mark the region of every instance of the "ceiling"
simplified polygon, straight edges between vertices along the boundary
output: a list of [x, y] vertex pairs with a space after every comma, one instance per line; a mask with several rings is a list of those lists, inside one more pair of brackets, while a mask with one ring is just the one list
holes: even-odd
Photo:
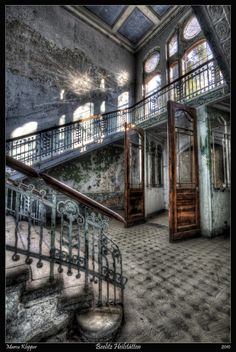
[[129, 50], [134, 51], [145, 43], [146, 39], [159, 28], [162, 23], [167, 20], [170, 14], [178, 6], [174, 5], [82, 5], [63, 5], [63, 7], [79, 17], [97, 29], [110, 37], [120, 44], [122, 44]]
[[220, 99], [217, 101], [208, 105], [212, 107], [226, 112], [230, 112], [231, 111], [230, 98], [228, 97], [226, 98]]

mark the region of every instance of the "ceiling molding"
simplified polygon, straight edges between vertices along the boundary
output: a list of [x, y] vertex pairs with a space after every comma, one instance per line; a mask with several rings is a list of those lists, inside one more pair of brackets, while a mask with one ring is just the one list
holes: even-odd
[[162, 20], [159, 26], [155, 28], [150, 32], [149, 32], [139, 41], [135, 47], [135, 52], [139, 51], [143, 46], [147, 44], [147, 42], [151, 40], [154, 36], [161, 33], [169, 23], [171, 21], [177, 16], [182, 13], [186, 11], [191, 9], [191, 5], [174, 5], [172, 9], [171, 9], [164, 15]]
[[137, 8], [149, 19], [155, 24], [153, 25], [159, 25], [161, 21], [158, 17], [158, 16], [154, 14], [152, 10], [151, 10], [145, 5], [137, 5]]
[[[169, 22], [176, 16], [185, 11], [189, 8], [190, 9], [192, 5], [175, 5], [171, 8], [159, 19], [158, 15], [153, 12], [148, 6], [144, 5], [129, 5], [120, 15], [112, 27], [107, 24], [101, 19], [93, 13], [81, 5], [59, 5], [64, 9], [75, 16], [91, 26], [107, 37], [108, 37], [122, 47], [123, 47], [132, 53], [134, 53], [141, 49], [152, 37], [162, 32]], [[122, 35], [118, 31], [122, 25], [127, 19], [134, 10], [136, 7], [150, 20], [154, 23], [154, 28], [150, 29], [135, 45]]]
[[131, 13], [132, 13], [136, 6], [135, 5], [131, 5], [127, 7], [124, 11], [119, 17], [115, 23], [112, 28], [112, 32], [116, 32], [117, 34], [117, 32], [121, 26], [127, 19]]
[[61, 5], [62, 8], [79, 18], [99, 31], [113, 40], [120, 45], [124, 47], [131, 52], [134, 53], [134, 49], [130, 42], [118, 33], [114, 34], [111, 30], [111, 28], [107, 25], [95, 15], [89, 13], [89, 10], [86, 10], [81, 7], [83, 6], [75, 5]]

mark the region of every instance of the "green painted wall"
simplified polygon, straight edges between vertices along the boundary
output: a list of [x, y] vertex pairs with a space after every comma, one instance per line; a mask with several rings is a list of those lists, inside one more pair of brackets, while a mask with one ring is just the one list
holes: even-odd
[[52, 176], [56, 178], [77, 190], [99, 201], [105, 205], [116, 208], [123, 208], [124, 178], [124, 159], [123, 148], [115, 147], [110, 145], [68, 162], [62, 164], [49, 170], [48, 173]]

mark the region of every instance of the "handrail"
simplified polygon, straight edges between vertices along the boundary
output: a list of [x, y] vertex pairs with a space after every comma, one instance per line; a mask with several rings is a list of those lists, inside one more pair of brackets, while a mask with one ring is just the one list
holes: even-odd
[[33, 168], [7, 155], [6, 156], [6, 165], [11, 168], [25, 175], [36, 178], [42, 178], [45, 182], [47, 184], [54, 189], [68, 196], [81, 203], [94, 209], [98, 210], [105, 215], [123, 223], [126, 225], [126, 220], [122, 216], [115, 212], [98, 202], [94, 200], [74, 189], [73, 189], [65, 184], [46, 174], [37, 171]]
[[170, 86], [182, 80], [189, 75], [190, 75], [201, 68], [202, 67], [216, 60], [213, 58], [209, 60], [208, 60], [192, 70], [191, 70], [187, 72], [183, 75], [163, 86], [159, 89], [156, 90], [151, 94], [147, 96], [143, 99], [129, 107], [108, 112], [102, 114], [92, 115], [93, 116], [83, 118], [79, 120], [73, 122], [69, 122], [65, 124], [54, 126], [46, 129], [40, 130], [16, 137], [7, 139], [6, 142], [14, 141], [20, 138], [23, 138], [33, 136], [33, 135], [51, 131], [56, 129], [74, 125], [79, 123], [82, 122], [97, 119], [95, 118], [100, 118], [117, 113], [121, 111], [128, 111], [133, 109], [134, 108], [138, 105], [144, 102], [153, 96], [164, 90]]

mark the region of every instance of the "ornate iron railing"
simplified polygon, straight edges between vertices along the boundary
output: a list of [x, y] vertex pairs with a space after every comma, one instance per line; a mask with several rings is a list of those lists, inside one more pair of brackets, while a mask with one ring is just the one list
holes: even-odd
[[132, 123], [137, 125], [156, 116], [161, 115], [167, 111], [167, 101], [172, 100], [184, 103], [194, 99], [200, 95], [205, 94], [226, 84], [222, 74], [215, 60], [211, 59], [189, 72], [154, 92], [154, 93], [132, 106], [128, 108], [90, 117], [74, 122], [40, 131], [23, 136], [7, 140], [6, 145], [7, 154], [23, 162], [28, 165], [33, 165], [77, 149], [81, 151], [86, 150], [86, 146], [95, 143], [102, 143], [105, 138], [113, 136], [116, 133], [123, 131], [124, 122]]
[[[92, 285], [97, 285], [94, 296], [93, 305], [123, 304], [123, 292], [127, 279], [123, 276], [122, 267], [122, 257], [119, 248], [108, 236], [108, 216], [125, 223], [124, 219], [118, 214], [45, 174], [39, 174], [33, 169], [7, 156], [7, 165], [34, 178], [33, 183], [26, 184], [6, 181], [6, 214], [14, 224], [14, 231], [8, 231], [6, 239], [6, 249], [13, 252], [12, 261], [18, 261], [23, 254], [27, 264], [31, 264], [34, 257], [37, 261], [38, 271], [42, 267], [45, 261], [50, 263], [49, 279], [53, 281], [56, 270], [61, 273], [65, 267], [68, 275], [74, 275], [78, 280], [82, 275], [86, 291]], [[35, 179], [42, 184], [39, 191], [35, 185]]]

